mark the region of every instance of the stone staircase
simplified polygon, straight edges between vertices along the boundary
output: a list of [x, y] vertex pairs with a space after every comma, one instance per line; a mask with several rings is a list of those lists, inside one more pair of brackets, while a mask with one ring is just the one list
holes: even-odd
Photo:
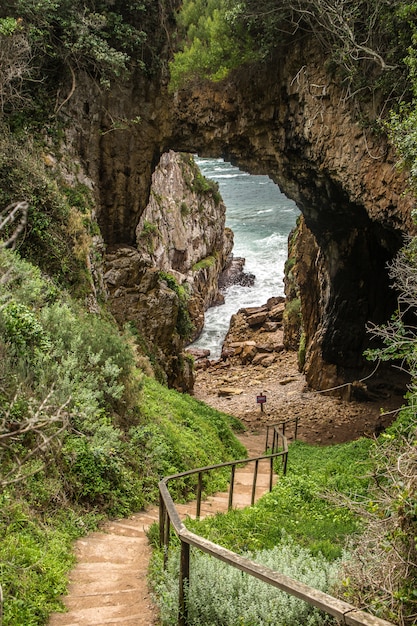
[[[75, 549], [77, 563], [70, 575], [68, 594], [63, 600], [67, 609], [67, 613], [56, 613], [51, 616], [48, 626], [103, 626], [107, 625], [140, 626], [152, 626], [158, 622], [158, 612], [152, 601], [147, 582], [147, 571], [151, 551], [148, 542], [146, 534], [152, 523], [158, 521], [158, 508], [154, 507], [127, 518], [107, 523], [100, 532], [94, 532], [76, 542]], [[250, 505], [252, 486], [252, 467], [244, 467], [236, 471], [233, 507], [240, 508]], [[219, 512], [226, 511], [228, 506], [228, 493], [218, 493], [204, 501], [201, 508], [201, 517]], [[263, 455], [264, 436], [252, 435], [240, 435], [241, 442], [247, 447], [249, 456]], [[259, 464], [256, 498], [268, 491], [269, 481], [269, 462], [263, 462]], [[176, 507], [182, 518], [195, 516], [195, 501]]]

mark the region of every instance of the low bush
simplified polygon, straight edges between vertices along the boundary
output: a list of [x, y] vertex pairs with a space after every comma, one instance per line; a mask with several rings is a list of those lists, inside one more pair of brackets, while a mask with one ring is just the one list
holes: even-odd
[[[0, 577], [5, 599], [4, 626], [45, 624], [49, 612], [59, 607], [58, 598], [65, 589], [65, 573], [72, 563], [71, 541], [107, 516], [126, 516], [157, 498], [157, 483], [161, 475], [243, 455], [243, 449], [232, 433], [233, 420], [186, 396], [163, 387], [138, 369], [132, 336], [128, 330], [121, 333], [110, 317], [89, 313], [35, 267], [12, 252], [0, 248], [0, 485], [2, 489], [0, 524]], [[206, 484], [207, 492], [218, 488], [219, 478]], [[178, 497], [184, 497], [193, 487], [185, 484]]]
[[[190, 583], [187, 593], [190, 625], [201, 626], [223, 626], [228, 625], [251, 626], [317, 626], [334, 622], [301, 600], [284, 593], [220, 561], [192, 549], [190, 569]], [[268, 550], [262, 550], [246, 554], [250, 558], [268, 567], [323, 591], [328, 591], [338, 574], [340, 564], [337, 560], [330, 564], [322, 555], [314, 556], [306, 549], [299, 546], [289, 536], [284, 535], [280, 545]], [[178, 591], [179, 555], [177, 550], [170, 558], [166, 572], [155, 572], [156, 561], [153, 566], [154, 586], [155, 597], [160, 607], [162, 625], [172, 626], [178, 622]]]

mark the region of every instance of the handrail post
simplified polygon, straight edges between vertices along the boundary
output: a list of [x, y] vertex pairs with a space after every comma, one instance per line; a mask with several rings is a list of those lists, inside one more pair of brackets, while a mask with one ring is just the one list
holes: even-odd
[[233, 502], [234, 480], [235, 478], [235, 468], [236, 468], [235, 464], [233, 464], [231, 470], [231, 475], [229, 492], [228, 509], [229, 510], [232, 508]]
[[298, 415], [295, 419], [295, 428], [294, 439], [295, 441], [297, 440], [298, 428], [298, 424], [299, 418]]
[[170, 518], [167, 511], [165, 509], [164, 516], [164, 543], [163, 560], [164, 570], [166, 570], [168, 562], [168, 554], [170, 538]]
[[270, 460], [270, 467], [269, 486], [269, 492], [273, 491], [272, 490], [273, 484], [273, 467], [274, 459], [271, 455]]
[[268, 449], [269, 437], [269, 425], [267, 425], [266, 430], [266, 438], [265, 447], [265, 451], [266, 453]]
[[179, 585], [179, 603], [178, 626], [188, 626], [188, 611], [185, 587], [189, 583], [190, 565], [190, 548], [189, 544], [181, 540], [180, 572]]
[[253, 479], [252, 489], [251, 500], [251, 506], [253, 506], [255, 501], [256, 490], [256, 486], [258, 471], [259, 460], [257, 459], [256, 458], [255, 465]]
[[201, 508], [202, 487], [202, 472], [198, 472], [197, 496], [196, 513], [196, 518], [198, 519], [200, 518]]
[[283, 458], [283, 474], [285, 477], [287, 470], [287, 464], [288, 454], [288, 450], [284, 453]]
[[165, 513], [165, 505], [162, 496], [161, 492], [159, 495], [159, 546], [161, 549], [164, 544], [164, 533]]

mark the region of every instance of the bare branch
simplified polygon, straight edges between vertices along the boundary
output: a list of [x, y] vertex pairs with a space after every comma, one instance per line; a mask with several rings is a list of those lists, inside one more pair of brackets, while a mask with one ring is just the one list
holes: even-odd
[[8, 205], [0, 214], [0, 232], [15, 222], [20, 215], [20, 219], [18, 223], [15, 227], [10, 237], [5, 241], [0, 243], [0, 247], [14, 249], [18, 238], [21, 233], [27, 225], [28, 208], [29, 206], [26, 200]]
[[[25, 467], [28, 462], [37, 457], [42, 453], [51, 449], [52, 443], [61, 446], [60, 435], [67, 429], [69, 422], [69, 416], [66, 410], [71, 398], [58, 407], [52, 401], [53, 388], [38, 406], [28, 405], [27, 414], [23, 419], [12, 418], [12, 409], [19, 396], [17, 392], [0, 422], [0, 447], [10, 456], [12, 467], [8, 473], [0, 479], [0, 484], [3, 488], [8, 485], [17, 483], [42, 470], [43, 464], [33, 467], [29, 470]], [[12, 445], [29, 433], [31, 437], [31, 448], [22, 456], [21, 448], [16, 453]]]

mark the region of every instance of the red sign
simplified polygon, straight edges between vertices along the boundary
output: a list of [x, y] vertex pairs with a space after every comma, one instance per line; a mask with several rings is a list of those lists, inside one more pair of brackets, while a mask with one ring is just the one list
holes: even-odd
[[256, 399], [256, 400], [258, 404], [262, 404], [266, 403], [267, 399], [265, 395], [258, 395]]

